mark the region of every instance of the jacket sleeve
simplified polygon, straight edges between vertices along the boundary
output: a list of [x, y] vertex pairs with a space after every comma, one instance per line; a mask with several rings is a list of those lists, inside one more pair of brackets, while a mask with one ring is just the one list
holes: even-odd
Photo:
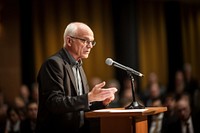
[[103, 109], [107, 108], [109, 106], [105, 106], [102, 101], [98, 101], [100, 102], [95, 102], [91, 103], [90, 110], [90, 111], [94, 110]]

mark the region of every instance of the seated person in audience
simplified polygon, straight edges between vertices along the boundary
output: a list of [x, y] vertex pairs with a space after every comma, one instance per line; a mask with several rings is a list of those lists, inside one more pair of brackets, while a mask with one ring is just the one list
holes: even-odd
[[12, 106], [15, 106], [13, 107], [17, 109], [21, 120], [25, 119], [25, 111], [26, 105], [24, 101], [21, 97], [15, 97], [14, 101], [14, 105]]
[[183, 94], [185, 90], [185, 86], [184, 75], [182, 71], [178, 70], [175, 74], [175, 84], [174, 88], [176, 96], [177, 97], [178, 97]]
[[34, 101], [38, 103], [39, 94], [38, 91], [38, 83], [33, 83], [31, 89], [31, 98], [30, 96], [31, 101]]
[[[126, 107], [131, 104], [132, 100], [133, 102], [132, 89], [131, 80], [129, 78], [125, 78], [123, 81], [123, 85], [122, 92], [120, 100], [120, 104], [122, 107]], [[135, 79], [134, 81], [134, 87], [136, 91], [137, 89], [137, 83]]]
[[27, 85], [23, 84], [20, 86], [19, 94], [19, 98], [20, 96], [24, 101], [26, 105], [29, 101], [30, 95], [30, 91]]
[[152, 105], [152, 101], [155, 99], [160, 98], [162, 98], [160, 90], [160, 87], [158, 83], [155, 83], [151, 84], [151, 85], [149, 89], [149, 94], [144, 100], [146, 106], [151, 106]]
[[[162, 131], [163, 123], [164, 113], [158, 113], [160, 114], [153, 115], [148, 117], [149, 133], [161, 133]], [[153, 99], [151, 105], [149, 106], [156, 107], [160, 107], [162, 106], [162, 102], [160, 98], [155, 98], [157, 99]]]
[[115, 93], [115, 98], [109, 105], [109, 107], [112, 107], [110, 108], [115, 107], [120, 107], [121, 106], [120, 103], [119, 99], [120, 100], [119, 98], [120, 86], [120, 85], [119, 81], [115, 79], [112, 79], [107, 82], [107, 87], [113, 87], [117, 88], [118, 91]]
[[199, 122], [199, 118], [194, 114], [193, 113], [190, 106], [190, 99], [189, 95], [185, 94], [182, 94], [177, 101], [176, 105], [176, 109], [178, 116], [179, 120], [174, 124], [174, 127], [172, 131], [175, 133], [200, 133]]
[[158, 84], [160, 88], [160, 94], [162, 95], [166, 92], [166, 88], [159, 80], [158, 76], [155, 72], [151, 72], [148, 76], [148, 79], [146, 87], [144, 89], [145, 91], [143, 93], [143, 98], [148, 97], [150, 92], [149, 93], [151, 85], [154, 84]]
[[165, 97], [164, 99], [164, 103], [163, 106], [167, 107], [167, 111], [165, 113], [164, 111], [163, 125], [162, 129], [162, 133], [170, 133], [170, 130], [173, 130], [173, 125], [178, 119], [177, 115], [175, 111], [176, 102], [175, 95], [173, 92], [168, 92]]
[[[193, 77], [192, 72], [192, 68], [191, 64], [187, 63], [185, 63], [184, 68], [184, 72], [183, 70], [184, 74], [185, 82], [185, 86], [186, 92], [190, 94], [191, 97], [194, 95], [195, 91], [198, 87], [198, 81]], [[192, 98], [191, 100], [193, 100]]]
[[196, 103], [195, 98], [196, 94], [194, 93], [198, 93], [198, 82], [194, 77], [192, 74], [192, 68], [191, 64], [187, 63], [185, 63], [184, 65], [184, 69], [183, 73], [184, 71], [185, 86], [185, 92], [186, 92], [190, 95], [191, 99], [190, 104], [191, 102], [191, 107], [196, 113], [198, 110], [196, 106]]
[[6, 126], [5, 133], [20, 133], [20, 124], [21, 122], [18, 110], [15, 108], [9, 107], [7, 111], [7, 121]]
[[36, 121], [37, 117], [38, 105], [34, 100], [33, 102], [29, 102], [27, 106], [27, 115], [26, 119], [21, 122], [21, 128], [20, 126], [21, 132], [19, 133], [35, 133]]

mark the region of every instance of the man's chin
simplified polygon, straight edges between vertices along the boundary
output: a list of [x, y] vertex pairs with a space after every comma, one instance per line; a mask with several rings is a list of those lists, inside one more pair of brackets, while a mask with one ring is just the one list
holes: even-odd
[[85, 59], [89, 57], [89, 55], [86, 55], [82, 56], [83, 59]]

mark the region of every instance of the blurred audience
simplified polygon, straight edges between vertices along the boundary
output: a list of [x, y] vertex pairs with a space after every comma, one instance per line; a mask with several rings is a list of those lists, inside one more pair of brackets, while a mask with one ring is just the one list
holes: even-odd
[[34, 102], [29, 102], [27, 105], [26, 119], [22, 121], [21, 122], [20, 129], [21, 129], [20, 133], [35, 133], [36, 122], [37, 116], [38, 106], [37, 102], [33, 101]]
[[18, 111], [20, 119], [23, 120], [25, 119], [25, 113], [26, 107], [29, 102], [30, 98], [30, 91], [27, 85], [23, 84], [20, 86], [19, 93], [19, 95], [15, 97], [13, 105]]
[[19, 95], [19, 97], [23, 98], [21, 99], [24, 100], [25, 104], [27, 104], [28, 103], [30, 99], [29, 100], [30, 96], [30, 91], [27, 85], [23, 84], [20, 86]]
[[169, 133], [173, 130], [173, 126], [174, 124], [178, 119], [177, 115], [175, 111], [176, 103], [176, 98], [174, 93], [172, 92], [168, 92], [165, 97], [164, 100], [163, 106], [167, 107], [167, 111], [165, 112], [164, 113], [163, 124], [162, 129], [162, 133]]
[[151, 72], [149, 75], [148, 80], [148, 82], [145, 89], [143, 90], [145, 90], [144, 95], [144, 97], [147, 97], [149, 94], [150, 87], [154, 84], [158, 84], [160, 89], [160, 94], [163, 95], [166, 91], [166, 87], [162, 84], [160, 82], [156, 73], [155, 72]]
[[37, 104], [38, 98], [38, 96], [37, 83], [34, 83], [30, 91], [26, 85], [22, 84], [20, 88], [19, 95], [14, 98], [15, 99], [8, 104], [6, 103], [5, 102], [3, 93], [0, 89], [0, 133], [35, 133], [35, 121], [37, 116], [38, 106], [38, 102]]
[[[191, 64], [187, 63], [185, 63], [184, 68], [185, 83], [185, 88], [186, 92], [188, 92], [191, 96], [192, 97], [194, 96], [194, 92], [196, 91], [198, 87], [198, 83], [196, 79], [193, 77], [192, 73], [192, 69]], [[194, 99], [190, 99], [192, 100]]]
[[183, 72], [179, 70], [179, 72], [178, 70], [175, 74], [175, 84], [174, 88], [176, 96], [178, 96], [182, 94], [185, 90], [185, 85], [184, 76]]
[[[148, 117], [149, 133], [160, 133], [164, 131], [162, 131], [163, 129], [163, 124], [164, 126], [163, 121], [164, 117], [164, 113], [159, 113], [159, 114], [148, 116]], [[158, 97], [154, 99], [153, 99], [150, 106], [153, 107], [160, 107], [162, 106], [162, 102], [160, 98]]]
[[25, 108], [26, 105], [24, 100], [20, 97], [18, 96], [19, 97], [15, 97], [13, 105], [15, 106], [13, 107], [20, 109]]
[[30, 96], [31, 101], [35, 101], [37, 104], [38, 102], [39, 95], [38, 90], [38, 84], [37, 83], [33, 83], [31, 89], [31, 98]]
[[190, 99], [189, 95], [184, 93], [185, 94], [183, 94], [177, 99], [176, 108], [177, 115], [179, 119], [178, 120], [175, 124], [174, 122], [174, 127], [172, 131], [172, 132], [177, 133], [200, 133], [199, 120], [199, 114], [194, 114], [191, 109], [190, 103]]
[[13, 107], [17, 109], [19, 114], [19, 116], [21, 120], [25, 119], [25, 111], [26, 105], [24, 100], [20, 97], [15, 97], [13, 105]]
[[192, 72], [192, 68], [191, 64], [187, 63], [185, 63], [184, 66], [184, 70], [185, 86], [185, 92], [186, 92], [190, 95], [191, 99], [191, 108], [195, 111], [199, 110], [195, 108], [199, 108], [197, 107], [195, 101], [196, 103], [195, 99], [196, 97], [194, 96], [198, 96], [194, 93], [198, 93], [198, 81], [193, 77]]
[[101, 83], [102, 81], [103, 80], [99, 77], [93, 77], [89, 80], [89, 84], [90, 88], [92, 88], [97, 84]]
[[20, 116], [18, 110], [18, 109], [11, 107], [9, 107], [7, 111], [7, 119], [5, 133], [20, 133], [20, 122], [21, 124]]
[[162, 101], [163, 95], [161, 93], [160, 87], [158, 83], [154, 83], [150, 85], [152, 86], [149, 87], [148, 93], [150, 94], [146, 95], [146, 97], [144, 97], [144, 100], [145, 106], [151, 106], [152, 104], [152, 102], [154, 99], [161, 98]]
[[168, 111], [167, 109], [167, 114], [170, 116], [174, 116], [175, 114], [175, 109], [174, 111], [176, 103], [176, 98], [174, 93], [172, 92], [168, 92], [170, 93], [166, 94], [164, 101], [164, 106], [167, 107]]
[[[129, 78], [125, 78], [123, 82], [123, 87], [121, 96], [120, 101], [121, 106], [124, 107], [128, 106], [133, 100], [132, 92], [132, 88], [131, 81]], [[134, 81], [134, 87], [136, 91], [137, 86], [136, 81]]]
[[[133, 101], [133, 96], [134, 98], [133, 93], [132, 86], [132, 82], [130, 78], [126, 77], [125, 79], [124, 77], [123, 84], [122, 93], [120, 99], [120, 103], [121, 107], [126, 107], [130, 105]], [[139, 88], [138, 90], [138, 85], [136, 80], [134, 80], [133, 86], [135, 90], [135, 98], [138, 103], [140, 106], [144, 106], [144, 104], [142, 100], [141, 101], [141, 96]]]

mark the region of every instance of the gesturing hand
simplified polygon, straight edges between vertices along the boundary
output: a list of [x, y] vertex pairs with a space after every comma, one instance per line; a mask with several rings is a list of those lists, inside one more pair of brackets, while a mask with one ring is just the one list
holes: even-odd
[[113, 101], [113, 97], [114, 93], [118, 90], [114, 87], [108, 88], [101, 88], [104, 87], [106, 83], [104, 82], [101, 83], [96, 85], [95, 85], [93, 89], [92, 88], [91, 92], [88, 93], [88, 98], [89, 102], [100, 101], [105, 101], [103, 100], [112, 98]]
[[104, 105], [108, 105], [110, 102], [114, 100], [115, 96], [113, 93], [113, 96], [105, 99], [103, 102]]

